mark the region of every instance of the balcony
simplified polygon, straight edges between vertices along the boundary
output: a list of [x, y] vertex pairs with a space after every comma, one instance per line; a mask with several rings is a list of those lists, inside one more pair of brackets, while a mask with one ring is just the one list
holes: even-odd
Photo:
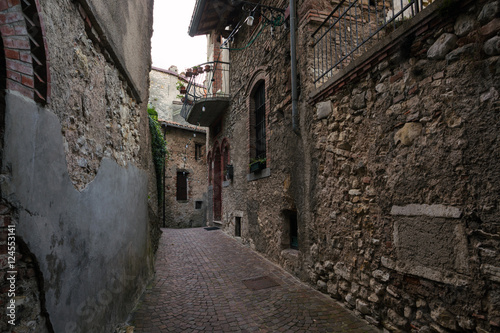
[[431, 4], [435, 0], [395, 0], [391, 1], [383, 0], [339, 0], [337, 5], [325, 20], [312, 35], [314, 52], [314, 82], [317, 88], [326, 83], [339, 72], [343, 70], [373, 47], [376, 43], [387, 38], [390, 33], [415, 16], [424, 8]]
[[214, 61], [201, 64], [192, 68], [191, 71], [187, 71], [186, 76], [190, 78], [183, 101], [181, 116], [189, 123], [194, 125], [207, 127], [214, 123], [222, 114], [229, 105], [230, 100], [229, 81], [229, 62]]

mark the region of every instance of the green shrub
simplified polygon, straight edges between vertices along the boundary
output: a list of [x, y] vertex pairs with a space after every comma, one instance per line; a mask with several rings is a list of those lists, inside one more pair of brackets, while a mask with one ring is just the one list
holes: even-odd
[[157, 185], [158, 199], [158, 203], [159, 207], [163, 199], [163, 172], [166, 159], [168, 157], [168, 153], [165, 140], [162, 132], [161, 127], [158, 121], [158, 114], [153, 105], [148, 104], [149, 125], [151, 136], [151, 143], [152, 153], [155, 170]]

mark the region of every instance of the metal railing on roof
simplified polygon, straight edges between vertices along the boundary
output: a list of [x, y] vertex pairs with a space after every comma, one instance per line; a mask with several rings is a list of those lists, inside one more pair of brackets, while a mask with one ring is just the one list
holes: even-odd
[[229, 70], [230, 62], [214, 61], [212, 62], [207, 62], [194, 67], [186, 72], [186, 76], [188, 76], [189, 80], [185, 95], [183, 99], [183, 106], [181, 110], [181, 116], [186, 120], [192, 107], [200, 100], [206, 101], [211, 99], [222, 98], [230, 98], [229, 75]]
[[312, 35], [314, 52], [314, 82], [317, 88], [325, 82], [339, 70], [345, 67], [358, 56], [364, 53], [375, 43], [397, 28], [404, 21], [413, 17], [423, 8], [430, 4], [434, 0], [339, 0], [337, 5], [324, 21]]

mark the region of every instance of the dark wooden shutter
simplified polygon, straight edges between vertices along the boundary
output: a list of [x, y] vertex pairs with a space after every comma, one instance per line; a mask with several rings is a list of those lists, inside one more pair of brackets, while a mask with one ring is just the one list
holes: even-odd
[[184, 172], [177, 172], [177, 195], [176, 193], [177, 200], [187, 200], [187, 176], [188, 174]]

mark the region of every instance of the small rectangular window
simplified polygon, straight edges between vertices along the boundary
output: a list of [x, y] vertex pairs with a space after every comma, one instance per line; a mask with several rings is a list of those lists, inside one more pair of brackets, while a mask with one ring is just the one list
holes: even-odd
[[297, 213], [295, 212], [291, 212], [289, 216], [290, 230], [290, 248], [294, 249], [298, 249], [298, 230], [297, 217]]
[[195, 209], [201, 209], [202, 207], [203, 202], [201, 201], [195, 201]]
[[241, 217], [235, 217], [235, 236], [237, 237], [241, 237]]
[[202, 157], [202, 145], [198, 143], [195, 143], [195, 160], [197, 161], [201, 159]]
[[176, 195], [176, 199], [179, 201], [183, 201], [188, 199], [188, 190], [187, 192], [188, 186], [187, 182], [188, 180], [188, 173], [186, 172], [177, 172], [177, 182]]

